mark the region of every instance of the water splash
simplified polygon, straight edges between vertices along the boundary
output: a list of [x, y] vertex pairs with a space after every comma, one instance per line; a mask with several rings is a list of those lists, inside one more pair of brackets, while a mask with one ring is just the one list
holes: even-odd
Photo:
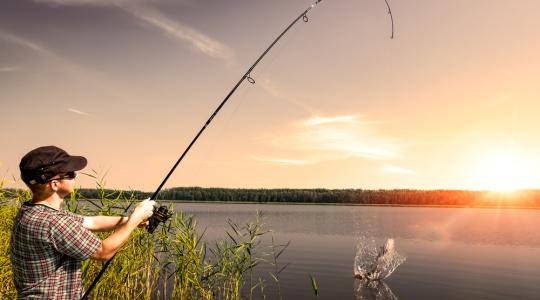
[[355, 300], [398, 300], [398, 298], [391, 290], [387, 284], [383, 281], [375, 280], [377, 281], [372, 281], [365, 279], [356, 279], [355, 282]]
[[395, 243], [394, 239], [388, 239], [382, 247], [377, 247], [374, 240], [369, 240], [365, 238], [361, 238], [357, 246], [357, 252], [354, 261], [354, 273], [355, 277], [369, 281], [381, 280], [386, 278], [392, 274], [398, 266], [402, 264], [406, 259], [406, 257], [397, 252], [395, 248]]

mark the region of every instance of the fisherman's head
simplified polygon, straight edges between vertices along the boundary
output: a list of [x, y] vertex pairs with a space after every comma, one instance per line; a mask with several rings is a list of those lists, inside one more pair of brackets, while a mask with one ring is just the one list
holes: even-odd
[[[72, 156], [62, 149], [55, 146], [43, 146], [30, 151], [21, 160], [19, 166], [21, 173], [21, 178], [32, 191], [34, 193], [53, 192], [59, 189], [73, 191], [73, 180], [77, 175], [76, 171], [83, 169], [87, 164], [86, 158], [81, 156]], [[69, 185], [64, 185], [65, 181]]]

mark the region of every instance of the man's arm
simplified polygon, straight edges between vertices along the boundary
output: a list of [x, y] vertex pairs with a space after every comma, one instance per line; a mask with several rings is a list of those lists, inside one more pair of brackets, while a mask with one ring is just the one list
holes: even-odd
[[[128, 239], [133, 231], [139, 224], [143, 223], [151, 217], [155, 203], [153, 200], [145, 200], [139, 203], [129, 218], [115, 227], [115, 232], [107, 238], [101, 242], [101, 244], [96, 251], [91, 257], [92, 259], [101, 260], [108, 260], [113, 257], [115, 253], [119, 250]], [[121, 219], [118, 217], [117, 221]]]
[[113, 216], [84, 216], [83, 227], [93, 232], [98, 231], [110, 231], [115, 230], [119, 226], [127, 222], [129, 217]]

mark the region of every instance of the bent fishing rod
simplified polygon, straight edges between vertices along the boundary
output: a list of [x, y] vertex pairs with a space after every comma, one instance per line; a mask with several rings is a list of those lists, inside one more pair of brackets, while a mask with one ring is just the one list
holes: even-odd
[[[251, 76], [251, 72], [282, 37], [301, 19], [305, 22], [309, 22], [308, 12], [319, 4], [323, 0], [316, 0], [287, 26], [281, 33], [266, 49], [250, 67], [244, 74], [232, 89], [221, 102], [190, 143], [170, 170], [156, 190], [149, 199], [152, 200], [156, 200], [159, 193], [169, 178], [174, 172], [180, 163], [205, 130], [210, 124], [214, 118], [241, 84], [247, 80], [250, 84], [255, 84], [255, 80]], [[152, 234], [159, 224], [165, 222], [171, 215], [168, 211], [167, 205], [154, 208], [153, 216], [149, 220], [147, 231]], [[85, 300], [93, 289], [108, 267], [116, 254], [106, 262], [88, 289], [80, 300]], [[384, 0], [388, 10], [387, 11], [390, 16], [392, 28], [392, 33], [390, 38], [394, 38], [394, 22], [393, 17], [388, 0]]]
[[[183, 159], [205, 130], [210, 124], [214, 118], [242, 83], [247, 80], [250, 83], [254, 85], [255, 81], [251, 76], [251, 72], [282, 37], [301, 19], [305, 22], [308, 22], [308, 18], [307, 13], [323, 0], [317, 0], [306, 9], [285, 28], [282, 32], [266, 49], [244, 74], [232, 89], [221, 102], [190, 143], [170, 170], [156, 190], [149, 199], [152, 200], [156, 200], [159, 193], [165, 184]], [[170, 216], [167, 206], [161, 206], [154, 209], [154, 213], [149, 220], [149, 224], [147, 228], [148, 232], [152, 233], [160, 223], [165, 222]], [[100, 271], [81, 299], [82, 300], [86, 299], [106, 270], [115, 256], [116, 254], [105, 263]]]

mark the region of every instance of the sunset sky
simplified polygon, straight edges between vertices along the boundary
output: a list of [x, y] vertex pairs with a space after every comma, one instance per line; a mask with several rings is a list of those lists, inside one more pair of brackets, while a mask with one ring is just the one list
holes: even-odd
[[[239, 187], [244, 188], [489, 189], [540, 188], [540, 0], [431, 0], [389, 1], [395, 21], [395, 38], [390, 40], [391, 24], [384, 0], [324, 0], [309, 13], [309, 23], [298, 22], [251, 74], [257, 84], [244, 83], [208, 128], [165, 186]], [[0, 178], [18, 178], [18, 162], [25, 153], [38, 146], [55, 145], [88, 158], [89, 166], [83, 171], [106, 174], [107, 188], [154, 190], [219, 103], [259, 55], [286, 26], [314, 1], [302, 0], [33, 0], [4, 0], [0, 4]], [[84, 176], [77, 178], [80, 186], [93, 187], [93, 179]]]

